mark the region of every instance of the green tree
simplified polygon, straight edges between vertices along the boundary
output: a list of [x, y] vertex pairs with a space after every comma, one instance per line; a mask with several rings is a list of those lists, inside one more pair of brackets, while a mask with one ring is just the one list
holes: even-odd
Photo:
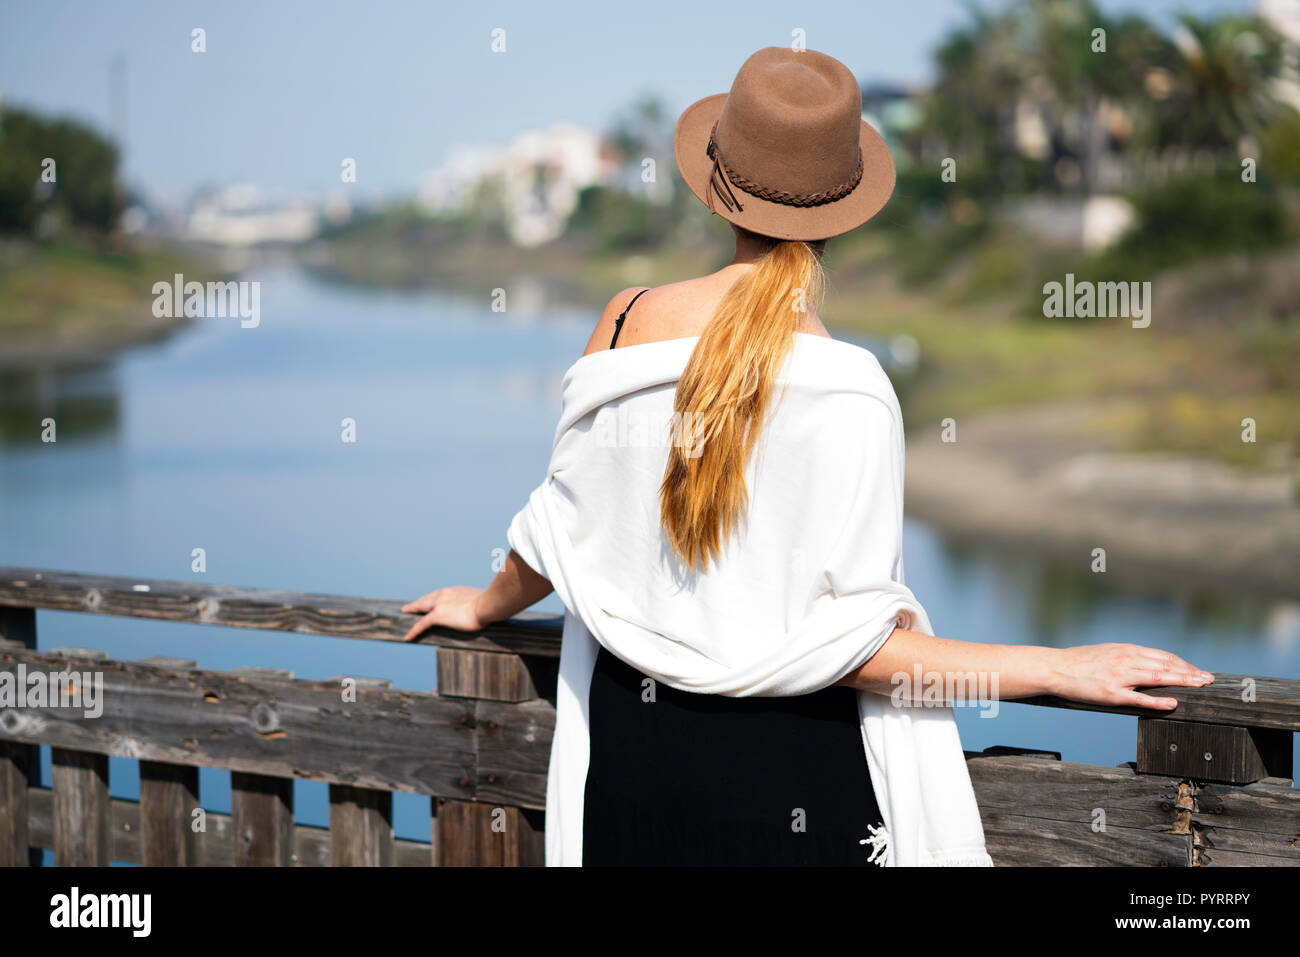
[[[31, 233], [43, 213], [57, 213], [72, 225], [101, 233], [113, 229], [124, 207], [125, 193], [117, 179], [118, 151], [114, 145], [87, 126], [74, 120], [50, 119], [25, 110], [6, 110], [0, 117], [0, 231]], [[47, 158], [54, 161], [55, 180], [51, 183], [41, 182], [43, 164]]]

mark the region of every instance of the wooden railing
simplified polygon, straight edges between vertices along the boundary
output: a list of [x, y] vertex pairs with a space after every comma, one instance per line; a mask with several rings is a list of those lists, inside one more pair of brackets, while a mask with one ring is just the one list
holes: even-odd
[[[524, 615], [474, 635], [437, 630], [437, 693], [394, 690], [388, 681], [354, 676], [312, 682], [275, 669], [204, 670], [183, 659], [114, 660], [86, 648], [36, 650], [37, 608], [400, 642], [413, 618], [400, 612], [400, 602], [0, 568], [0, 674], [94, 672], [103, 678], [103, 711], [97, 717], [60, 705], [0, 708], [0, 865], [39, 863], [42, 849], [52, 849], [58, 865], [104, 865], [114, 861], [152, 865], [541, 865], [546, 774], [553, 729], [560, 621], [556, 616]], [[1114, 769], [1060, 761], [1060, 754], [1001, 747], [967, 755], [991, 854], [998, 865], [1103, 864], [1174, 866], [1300, 864], [1300, 794], [1291, 785], [1291, 735], [1300, 725], [1300, 681], [1220, 674], [1209, 688], [1172, 690], [1181, 705], [1173, 715], [1093, 708], [1138, 715], [1137, 761]], [[430, 796], [430, 841], [395, 840], [391, 824], [394, 791]], [[311, 827], [293, 821], [293, 778], [329, 783], [330, 827]], [[198, 784], [199, 766], [231, 770], [231, 815], [202, 810]], [[108, 755], [140, 760], [139, 801], [109, 797]], [[39, 787], [39, 745], [52, 748], [52, 788]], [[1055, 707], [1081, 706], [1043, 697], [1025, 703]]]

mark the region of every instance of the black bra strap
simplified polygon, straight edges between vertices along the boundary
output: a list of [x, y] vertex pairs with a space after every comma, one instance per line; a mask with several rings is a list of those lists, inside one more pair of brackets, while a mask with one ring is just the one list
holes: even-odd
[[616, 328], [611, 342], [610, 349], [614, 348], [621, 330], [624, 321], [633, 304], [646, 292], [648, 292], [650, 287], [647, 287], [636, 294], [616, 320]]

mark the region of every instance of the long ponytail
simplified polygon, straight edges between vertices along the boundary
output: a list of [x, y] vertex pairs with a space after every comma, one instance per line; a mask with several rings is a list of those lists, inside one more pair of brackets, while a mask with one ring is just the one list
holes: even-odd
[[825, 283], [820, 258], [806, 242], [776, 241], [751, 270], [727, 292], [700, 338], [679, 381], [675, 398], [674, 435], [660, 492], [661, 522], [667, 540], [689, 569], [701, 569], [720, 556], [723, 545], [745, 515], [749, 503], [744, 471], [762, 429], [777, 377], [790, 350], [803, 315], [818, 304]]

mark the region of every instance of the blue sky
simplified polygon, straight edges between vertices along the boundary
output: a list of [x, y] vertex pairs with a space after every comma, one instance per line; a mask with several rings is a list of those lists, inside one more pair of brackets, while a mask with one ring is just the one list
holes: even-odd
[[[342, 157], [357, 159], [359, 192], [373, 197], [407, 192], [459, 142], [504, 143], [520, 130], [564, 120], [605, 127], [639, 95], [654, 93], [675, 113], [702, 96], [726, 90], [745, 56], [763, 46], [788, 44], [794, 27], [806, 31], [808, 46], [838, 57], [864, 80], [922, 82], [929, 77], [931, 52], [945, 32], [966, 21], [965, 5], [957, 0], [824, 0], [802, 4], [755, 0], [743, 9], [735, 3], [614, 1], [540, 3], [240, 0], [218, 2], [52, 0], [0, 1], [0, 92], [7, 103], [81, 117], [107, 130], [110, 117], [108, 82], [110, 62], [119, 53], [126, 61], [126, 176], [157, 198], [177, 197], [204, 183], [251, 182], [289, 195], [337, 189]], [[1138, 10], [1165, 24], [1174, 11], [1245, 11], [1254, 5], [1240, 0], [1101, 0], [1106, 10]], [[207, 53], [190, 52], [190, 31], [196, 26], [207, 30]], [[490, 52], [491, 30], [505, 28], [507, 53]]]

